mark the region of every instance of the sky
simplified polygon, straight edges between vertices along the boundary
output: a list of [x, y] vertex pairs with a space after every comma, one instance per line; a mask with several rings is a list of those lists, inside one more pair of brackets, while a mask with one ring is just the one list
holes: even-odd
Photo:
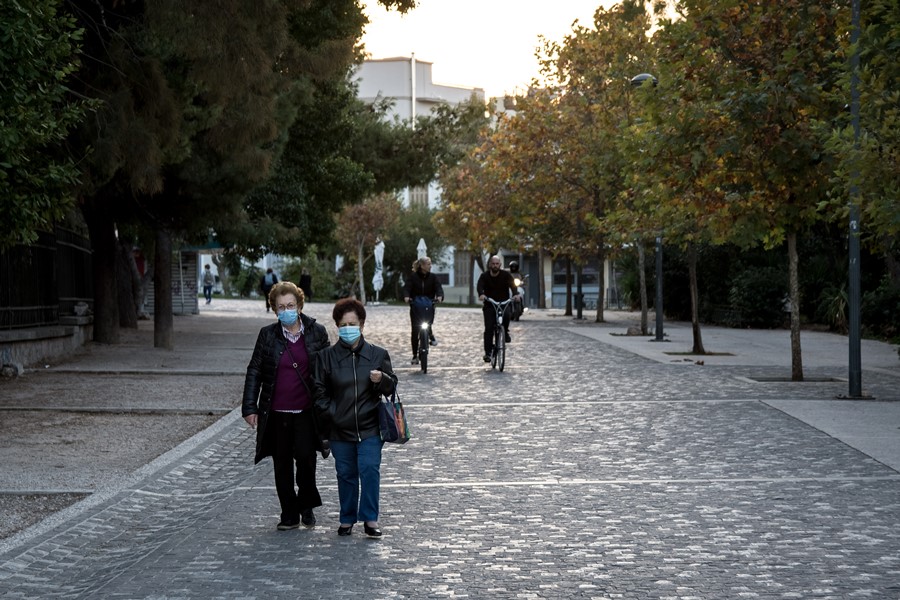
[[483, 88], [488, 97], [524, 91], [539, 71], [535, 51], [540, 44], [539, 36], [559, 42], [571, 31], [576, 18], [583, 26], [592, 26], [594, 12], [600, 4], [608, 5], [615, 2], [599, 0], [419, 0], [418, 6], [406, 15], [384, 9], [374, 0], [364, 0], [362, 4], [369, 19], [362, 41], [370, 58], [408, 57], [412, 53], [420, 60], [433, 63], [433, 79], [436, 84]]

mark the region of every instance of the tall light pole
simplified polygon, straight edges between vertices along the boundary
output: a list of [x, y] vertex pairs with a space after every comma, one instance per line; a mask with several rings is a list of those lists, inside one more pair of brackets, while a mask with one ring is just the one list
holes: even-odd
[[[849, 262], [849, 389], [848, 396], [852, 398], [862, 397], [861, 380], [860, 304], [860, 272], [859, 205], [858, 170], [855, 169], [851, 176], [849, 216], [850, 221], [848, 246]], [[851, 43], [855, 48], [851, 61], [851, 79], [850, 83], [851, 101], [850, 106], [854, 140], [854, 150], [858, 150], [860, 131], [860, 119], [859, 70], [860, 0], [852, 0], [852, 20]]]
[[[655, 304], [656, 314], [655, 337], [653, 341], [664, 341], [663, 328], [663, 283], [662, 236], [662, 232], [656, 238], [656, 299]], [[632, 87], [641, 87], [648, 80], [652, 81], [652, 85], [655, 86], [659, 83], [656, 77], [648, 73], [642, 73], [630, 79]]]

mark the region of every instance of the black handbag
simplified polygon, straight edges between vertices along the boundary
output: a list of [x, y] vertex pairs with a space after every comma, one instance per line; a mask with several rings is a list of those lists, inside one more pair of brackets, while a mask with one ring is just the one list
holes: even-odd
[[403, 444], [407, 442], [411, 437], [403, 406], [395, 389], [391, 397], [382, 396], [379, 405], [378, 411], [381, 439], [385, 442]]

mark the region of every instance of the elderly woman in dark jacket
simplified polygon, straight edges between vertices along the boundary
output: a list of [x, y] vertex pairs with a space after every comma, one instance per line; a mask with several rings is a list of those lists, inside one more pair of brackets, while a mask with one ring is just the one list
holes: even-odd
[[325, 327], [301, 312], [305, 299], [303, 292], [292, 282], [280, 282], [271, 287], [269, 300], [277, 315], [278, 321], [261, 329], [246, 374], [242, 408], [242, 415], [249, 425], [257, 429], [255, 462], [272, 455], [276, 488], [281, 508], [281, 519], [277, 526], [279, 530], [297, 529], [301, 523], [310, 528], [317, 522], [312, 509], [322, 504], [316, 484], [316, 451], [324, 449], [316, 427], [313, 405], [312, 374], [316, 355], [330, 345]]
[[357, 300], [348, 298], [337, 302], [332, 315], [339, 332], [339, 341], [318, 355], [314, 376], [316, 409], [320, 424], [330, 443], [335, 462], [340, 504], [340, 518], [339, 535], [350, 535], [355, 522], [363, 520], [366, 536], [377, 537], [383, 535], [378, 525], [380, 482], [380, 467], [383, 442], [380, 436], [378, 409], [381, 395], [391, 395], [397, 383], [388, 353], [385, 349], [369, 344], [362, 336], [366, 315], [365, 307]]

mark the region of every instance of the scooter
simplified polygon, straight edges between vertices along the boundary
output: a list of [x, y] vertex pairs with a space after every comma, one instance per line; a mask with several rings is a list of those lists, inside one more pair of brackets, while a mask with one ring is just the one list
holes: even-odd
[[514, 277], [514, 284], [516, 287], [519, 298], [513, 301], [511, 312], [511, 318], [515, 321], [519, 321], [521, 316], [527, 311], [527, 307], [525, 305], [525, 283], [528, 277], [528, 274], [516, 274]]

